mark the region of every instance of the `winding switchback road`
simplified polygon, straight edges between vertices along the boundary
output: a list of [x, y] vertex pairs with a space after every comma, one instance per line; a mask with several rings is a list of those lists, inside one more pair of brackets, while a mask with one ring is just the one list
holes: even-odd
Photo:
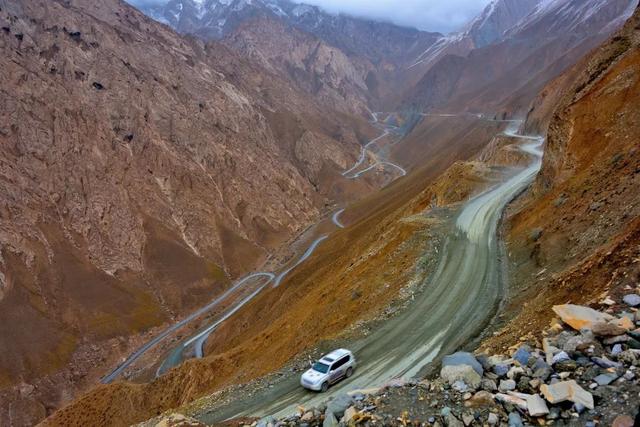
[[145, 353], [158, 344], [167, 337], [190, 322], [210, 311], [219, 305], [246, 283], [251, 280], [258, 277], [265, 277], [269, 278], [269, 282], [276, 277], [271, 273], [256, 273], [248, 276], [235, 283], [232, 287], [225, 292], [210, 303], [178, 322], [166, 329], [144, 345], [131, 355], [110, 373], [101, 379], [102, 383], [108, 384], [118, 377], [123, 371], [137, 360]]
[[[107, 384], [112, 382], [146, 353], [190, 323], [221, 306], [227, 305], [226, 310], [216, 315], [212, 323], [200, 330], [197, 334], [186, 339], [173, 348], [164, 359], [156, 371], [156, 376], [160, 376], [169, 369], [181, 363], [188, 354], [189, 348], [193, 345], [193, 355], [201, 359], [204, 355], [204, 344], [212, 332], [216, 330], [218, 326], [234, 314], [257, 295], [273, 281], [274, 287], [278, 287], [287, 275], [311, 256], [319, 244], [326, 239], [328, 235], [323, 235], [315, 240], [296, 263], [279, 274], [268, 272], [259, 272], [251, 274], [238, 281], [229, 289], [210, 303], [163, 331], [126, 358], [118, 367], [102, 378], [101, 382]], [[383, 133], [362, 147], [360, 155], [354, 166], [343, 173], [343, 177], [359, 168], [365, 160], [367, 150], [378, 141], [390, 134], [394, 126], [386, 125]], [[377, 161], [374, 165], [348, 178], [355, 179], [365, 172], [372, 169], [377, 165], [389, 166], [398, 169], [403, 177], [407, 172], [399, 166], [387, 161]], [[339, 220], [339, 216], [345, 209], [341, 209], [333, 214], [332, 221], [338, 228], [345, 228]], [[374, 125], [380, 123], [378, 119], [378, 113], [371, 113]], [[253, 279], [267, 279], [264, 283]], [[248, 295], [242, 294], [249, 291]]]
[[346, 210], [344, 208], [334, 212], [334, 214], [332, 216], [332, 221], [334, 224], [335, 225], [340, 228], [345, 228], [345, 226], [340, 222], [339, 218], [341, 214]]
[[324, 394], [312, 393], [301, 388], [298, 375], [289, 375], [266, 390], [258, 390], [254, 395], [245, 395], [227, 405], [196, 416], [206, 423], [213, 423], [240, 416], [288, 416], [295, 412], [298, 405], [315, 407], [337, 393], [379, 386], [392, 379], [402, 377], [410, 378], [424, 372], [438, 356], [452, 352], [479, 335], [496, 313], [503, 294], [500, 273], [497, 228], [503, 211], [507, 204], [530, 185], [541, 166], [543, 137], [521, 136], [511, 133], [510, 136], [523, 140], [520, 149], [530, 155], [531, 161], [526, 168], [514, 170], [499, 184], [467, 202], [456, 217], [454, 228], [444, 244], [436, 271], [423, 283], [423, 291], [419, 293], [409, 307], [366, 336], [352, 343], [349, 347], [355, 353], [359, 363], [357, 371], [351, 379], [339, 383]]

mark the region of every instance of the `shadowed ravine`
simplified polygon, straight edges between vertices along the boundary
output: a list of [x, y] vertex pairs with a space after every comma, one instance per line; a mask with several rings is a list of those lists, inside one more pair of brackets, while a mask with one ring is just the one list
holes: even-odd
[[291, 375], [268, 388], [248, 397], [241, 398], [224, 407], [213, 409], [204, 414], [196, 414], [203, 422], [212, 423], [240, 416], [288, 416], [295, 412], [298, 405], [313, 408], [337, 393], [379, 386], [391, 379], [401, 377], [413, 377], [424, 372], [430, 363], [440, 355], [453, 351], [481, 333], [484, 326], [495, 315], [503, 294], [501, 285], [497, 232], [498, 224], [504, 208], [531, 183], [541, 166], [543, 137], [519, 136], [510, 132], [506, 135], [526, 141], [519, 148], [531, 156], [531, 164], [506, 176], [503, 182], [467, 202], [456, 217], [455, 229], [444, 243], [437, 269], [423, 284], [423, 289], [408, 308], [365, 337], [348, 346], [355, 353], [359, 363], [357, 371], [351, 379], [339, 383], [323, 394], [306, 391], [299, 386], [299, 375]]

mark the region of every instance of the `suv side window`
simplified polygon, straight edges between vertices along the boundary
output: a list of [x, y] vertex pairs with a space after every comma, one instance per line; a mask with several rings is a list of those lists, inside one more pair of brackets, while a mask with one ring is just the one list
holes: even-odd
[[349, 356], [345, 356], [339, 360], [333, 365], [332, 370], [335, 370], [346, 364], [349, 359]]

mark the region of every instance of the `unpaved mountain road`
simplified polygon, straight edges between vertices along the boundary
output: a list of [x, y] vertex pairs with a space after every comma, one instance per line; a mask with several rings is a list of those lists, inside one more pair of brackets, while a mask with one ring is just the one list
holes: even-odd
[[430, 363], [439, 356], [452, 352], [479, 335], [495, 315], [503, 294], [501, 279], [497, 233], [498, 224], [504, 208], [533, 181], [541, 166], [543, 138], [535, 136], [519, 136], [511, 132], [509, 136], [523, 140], [519, 148], [531, 156], [531, 162], [526, 168], [513, 171], [506, 175], [503, 182], [467, 202], [456, 217], [455, 226], [444, 244], [436, 271], [423, 283], [423, 290], [415, 298], [409, 307], [366, 336], [348, 345], [358, 358], [358, 369], [352, 378], [339, 383], [323, 394], [306, 391], [299, 384], [299, 374], [288, 375], [268, 388], [257, 391], [251, 395], [245, 394], [225, 406], [209, 408], [205, 413], [193, 414], [206, 423], [214, 423], [241, 416], [288, 416], [295, 412], [298, 406], [311, 407], [318, 405], [332, 396], [342, 392], [379, 386], [394, 378], [415, 376], [426, 371]]

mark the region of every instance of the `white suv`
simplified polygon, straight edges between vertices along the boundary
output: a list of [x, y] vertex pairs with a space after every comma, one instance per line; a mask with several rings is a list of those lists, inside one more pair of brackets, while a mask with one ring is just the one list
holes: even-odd
[[338, 349], [324, 356], [318, 361], [313, 364], [311, 368], [302, 375], [301, 380], [301, 385], [305, 388], [316, 391], [326, 392], [330, 385], [335, 383], [344, 378], [349, 378], [353, 373], [356, 367], [356, 361], [354, 355], [350, 351], [343, 349]]

